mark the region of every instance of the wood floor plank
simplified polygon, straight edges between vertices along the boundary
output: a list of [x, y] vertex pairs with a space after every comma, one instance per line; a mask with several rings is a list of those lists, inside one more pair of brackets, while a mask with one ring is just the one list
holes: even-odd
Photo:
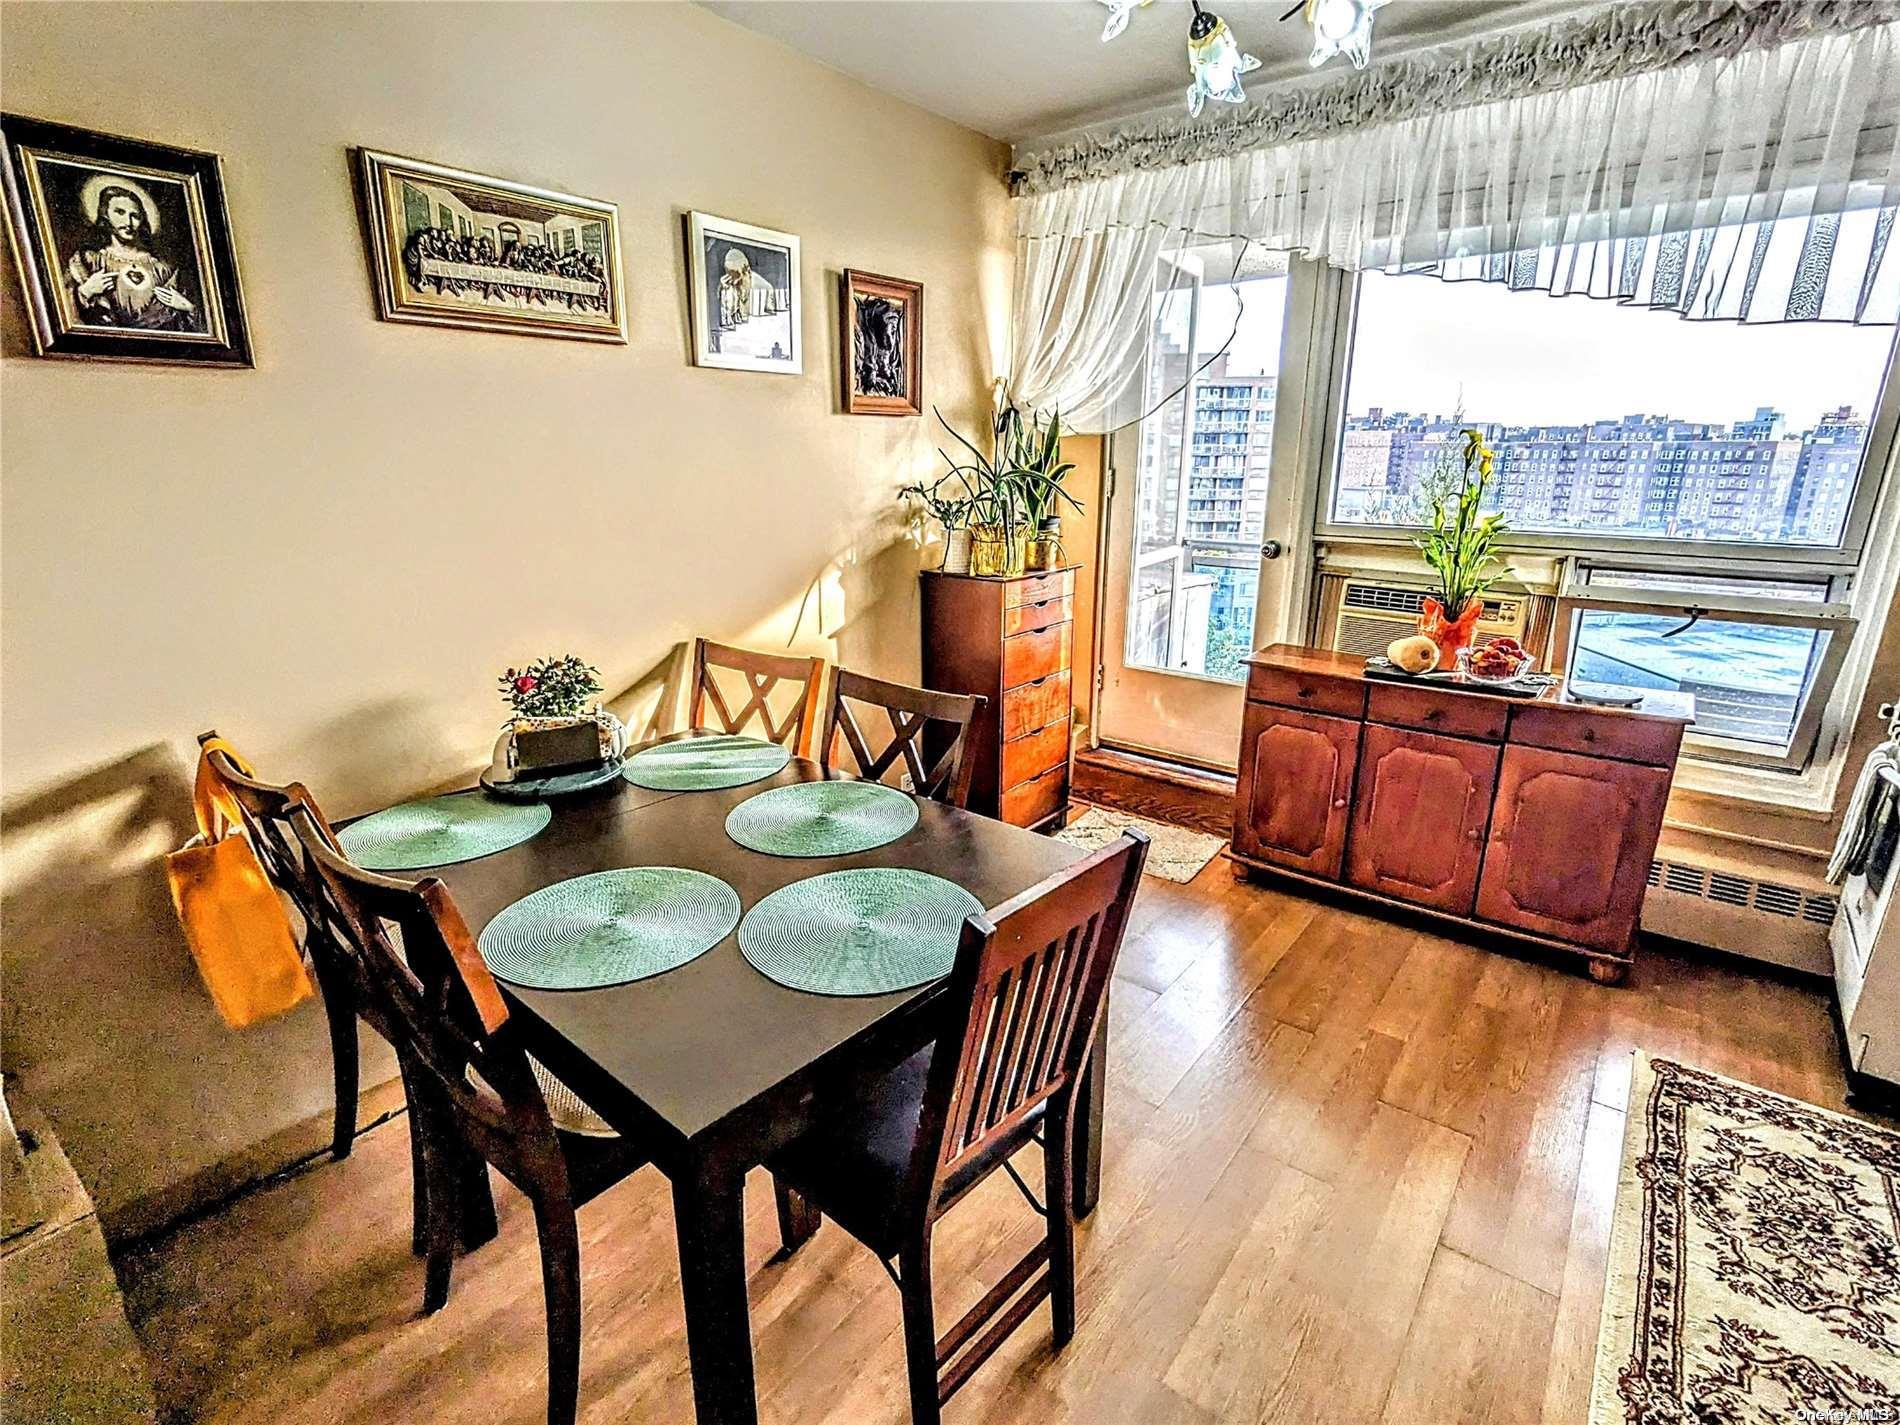
[[1543, 1362], [1547, 1361], [1558, 1308], [1555, 1297], [1442, 1246], [1434, 1257], [1410, 1330], [1401, 1362], [1380, 1419], [1388, 1425], [1418, 1425], [1422, 1422], [1455, 1422], [1459, 1425], [1520, 1425], [1535, 1418], [1544, 1401]]
[[1601, 1103], [1592, 1103], [1584, 1136], [1565, 1270], [1560, 1286], [1541, 1417], [1543, 1425], [1575, 1425], [1587, 1416], [1625, 1121], [1624, 1114]]

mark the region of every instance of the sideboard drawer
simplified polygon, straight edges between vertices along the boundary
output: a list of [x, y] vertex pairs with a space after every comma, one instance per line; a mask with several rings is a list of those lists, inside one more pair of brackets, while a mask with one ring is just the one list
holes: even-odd
[[1247, 698], [1313, 713], [1357, 718], [1365, 715], [1367, 692], [1363, 681], [1296, 672], [1278, 668], [1255, 666], [1250, 670]]
[[1013, 580], [1006, 586], [1005, 607], [1010, 608], [1040, 603], [1052, 598], [1069, 596], [1073, 593], [1074, 573], [1072, 569], [1038, 576]]
[[1444, 692], [1422, 687], [1379, 685], [1369, 688], [1367, 717], [1371, 721], [1421, 730], [1502, 742], [1505, 735], [1508, 707], [1502, 701], [1477, 695]]
[[1038, 776], [1066, 761], [1069, 751], [1071, 726], [1069, 718], [1065, 717], [1040, 730], [1004, 743], [1002, 754], [1002, 786], [1007, 790]]
[[1673, 768], [1684, 730], [1681, 723], [1624, 714], [1593, 712], [1561, 707], [1523, 707], [1513, 710], [1509, 741], [1551, 750], [1618, 759]]
[[1040, 629], [1071, 620], [1073, 599], [1066, 595], [1049, 598], [1037, 603], [1012, 606], [1004, 611], [1004, 633], [1006, 637]]
[[1067, 792], [1067, 765], [1058, 765], [1038, 777], [1002, 793], [1000, 819], [1014, 825], [1027, 827], [1036, 824], [1063, 806]]
[[1003, 694], [1002, 733], [1004, 742], [1012, 741], [1029, 733], [1039, 731], [1058, 720], [1068, 718], [1070, 710], [1070, 673], [1066, 670], [1048, 676], [1040, 681], [1010, 689]]
[[1030, 683], [1070, 666], [1072, 623], [1061, 623], [1042, 630], [1019, 634], [1004, 640], [1002, 659], [1003, 685], [1006, 690]]

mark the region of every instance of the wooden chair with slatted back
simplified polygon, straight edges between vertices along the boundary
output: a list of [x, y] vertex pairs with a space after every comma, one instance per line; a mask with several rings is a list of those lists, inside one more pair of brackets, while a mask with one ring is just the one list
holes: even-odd
[[[829, 771], [840, 736], [854, 756], [860, 777], [877, 781], [902, 758], [915, 794], [962, 808], [966, 805], [974, 763], [964, 757], [969, 726], [985, 701], [984, 697], [928, 690], [881, 680], [841, 668], [834, 670], [829, 708], [820, 747], [820, 762]], [[892, 740], [874, 755], [851, 702], [883, 708], [891, 723]]]
[[[819, 657], [761, 653], [696, 637], [694, 644], [688, 726], [699, 728], [708, 726], [705, 717], [708, 702], [719, 721], [719, 729], [729, 734], [738, 734], [756, 717], [763, 725], [766, 739], [787, 746], [798, 756], [809, 756], [816, 721], [825, 662]], [[744, 681], [746, 698], [735, 715], [713, 672], [720, 669], [737, 672]], [[796, 704], [776, 719], [768, 703], [769, 696], [782, 680], [802, 685]]]
[[[894, 1267], [902, 1304], [914, 1425], [937, 1425], [945, 1403], [1043, 1299], [1050, 1298], [1056, 1347], [1073, 1336], [1075, 1316], [1072, 1119], [1076, 1086], [1091, 1049], [1148, 848], [1147, 836], [1132, 829], [1112, 844], [994, 910], [968, 918], [944, 997], [949, 1022], [935, 1044], [857, 1092], [772, 1158], [787, 1252], [795, 1251], [824, 1215], [832, 1218]], [[956, 1201], [999, 1168], [1005, 1168], [1047, 1223], [1047, 1235], [941, 1338], [936, 1330], [931, 1284], [932, 1226]], [[1044, 1199], [1038, 1204], [1008, 1160], [1033, 1139], [1043, 1145]]]
[[571, 1425], [576, 1416], [580, 1365], [580, 1322], [578, 1209], [647, 1161], [628, 1138], [570, 1133], [557, 1129], [531, 1061], [513, 1033], [508, 1009], [448, 889], [433, 876], [412, 884], [363, 870], [341, 856], [311, 814], [299, 809], [292, 819], [301, 842], [346, 918], [365, 967], [366, 993], [389, 1021], [412, 1091], [412, 1130], [421, 1136], [430, 1192], [424, 1313], [437, 1311], [447, 1300], [464, 1194], [485, 1191], [489, 1163], [529, 1198], [535, 1216], [543, 1271], [548, 1340], [548, 1422]]
[[[332, 1152], [337, 1159], [350, 1155], [358, 1119], [360, 1060], [356, 1021], [362, 1016], [385, 1040], [390, 1036], [374, 1005], [364, 1003], [360, 968], [347, 928], [291, 825], [291, 812], [301, 804], [333, 847], [335, 837], [314, 798], [301, 783], [274, 785], [249, 775], [221, 750], [208, 753], [214, 771], [225, 783], [238, 807], [247, 838], [266, 876], [295, 909], [302, 924], [303, 948], [319, 986], [328, 1026], [333, 1065], [334, 1102]], [[426, 1219], [425, 1182], [418, 1143], [412, 1134], [412, 1249], [422, 1252]], [[201, 747], [219, 736], [214, 729], [199, 735]]]

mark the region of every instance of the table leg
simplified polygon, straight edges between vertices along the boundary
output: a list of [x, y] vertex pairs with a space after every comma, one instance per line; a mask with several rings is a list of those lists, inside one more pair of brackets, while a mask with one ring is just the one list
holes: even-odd
[[743, 1173], [707, 1170], [674, 1178], [673, 1195], [690, 1363], [697, 1425], [756, 1425], [757, 1413], [744, 1260]]
[[1109, 1028], [1109, 1005], [1105, 994], [1099, 1029], [1076, 1096], [1076, 1106], [1072, 1118], [1073, 1207], [1076, 1218], [1085, 1218], [1094, 1210], [1100, 1194], [1102, 1145], [1102, 1128], [1105, 1098], [1107, 1041]]

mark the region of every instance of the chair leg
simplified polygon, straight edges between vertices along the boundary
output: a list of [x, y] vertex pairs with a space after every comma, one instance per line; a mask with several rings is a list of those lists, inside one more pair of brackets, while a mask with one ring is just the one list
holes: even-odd
[[774, 1175], [773, 1180], [775, 1200], [780, 1229], [783, 1254], [789, 1257], [814, 1236], [822, 1222], [822, 1216], [816, 1207]]
[[335, 1093], [332, 1150], [333, 1158], [342, 1159], [350, 1155], [356, 1130], [358, 1110], [360, 1059], [355, 1010], [345, 994], [331, 991], [326, 987], [322, 997], [328, 1025], [333, 1062], [333, 1076]]
[[543, 1270], [548, 1346], [548, 1425], [573, 1425], [577, 1411], [579, 1381], [581, 1312], [577, 1221], [571, 1201], [537, 1199], [534, 1204]]
[[917, 1240], [906, 1244], [899, 1253], [899, 1289], [901, 1302], [913, 1425], [941, 1425], [936, 1332], [932, 1292], [930, 1235], [927, 1227]]
[[460, 1209], [454, 1185], [454, 1165], [449, 1156], [453, 1146], [443, 1140], [435, 1114], [420, 1096], [411, 1096], [410, 1116], [411, 1135], [420, 1142], [420, 1205], [426, 1228], [426, 1254], [425, 1285], [422, 1313], [427, 1316], [441, 1309], [448, 1298], [452, 1277]]
[[1045, 1197], [1047, 1212], [1053, 1341], [1058, 1350], [1073, 1337], [1075, 1324], [1075, 1282], [1073, 1176], [1069, 1113], [1066, 1107], [1049, 1115], [1044, 1127]]
[[426, 1254], [429, 1239], [428, 1190], [429, 1171], [425, 1156], [423, 1128], [417, 1101], [406, 1065], [402, 1065], [401, 1074], [408, 1111], [407, 1128], [410, 1148], [412, 1192], [412, 1253], [419, 1256]]

